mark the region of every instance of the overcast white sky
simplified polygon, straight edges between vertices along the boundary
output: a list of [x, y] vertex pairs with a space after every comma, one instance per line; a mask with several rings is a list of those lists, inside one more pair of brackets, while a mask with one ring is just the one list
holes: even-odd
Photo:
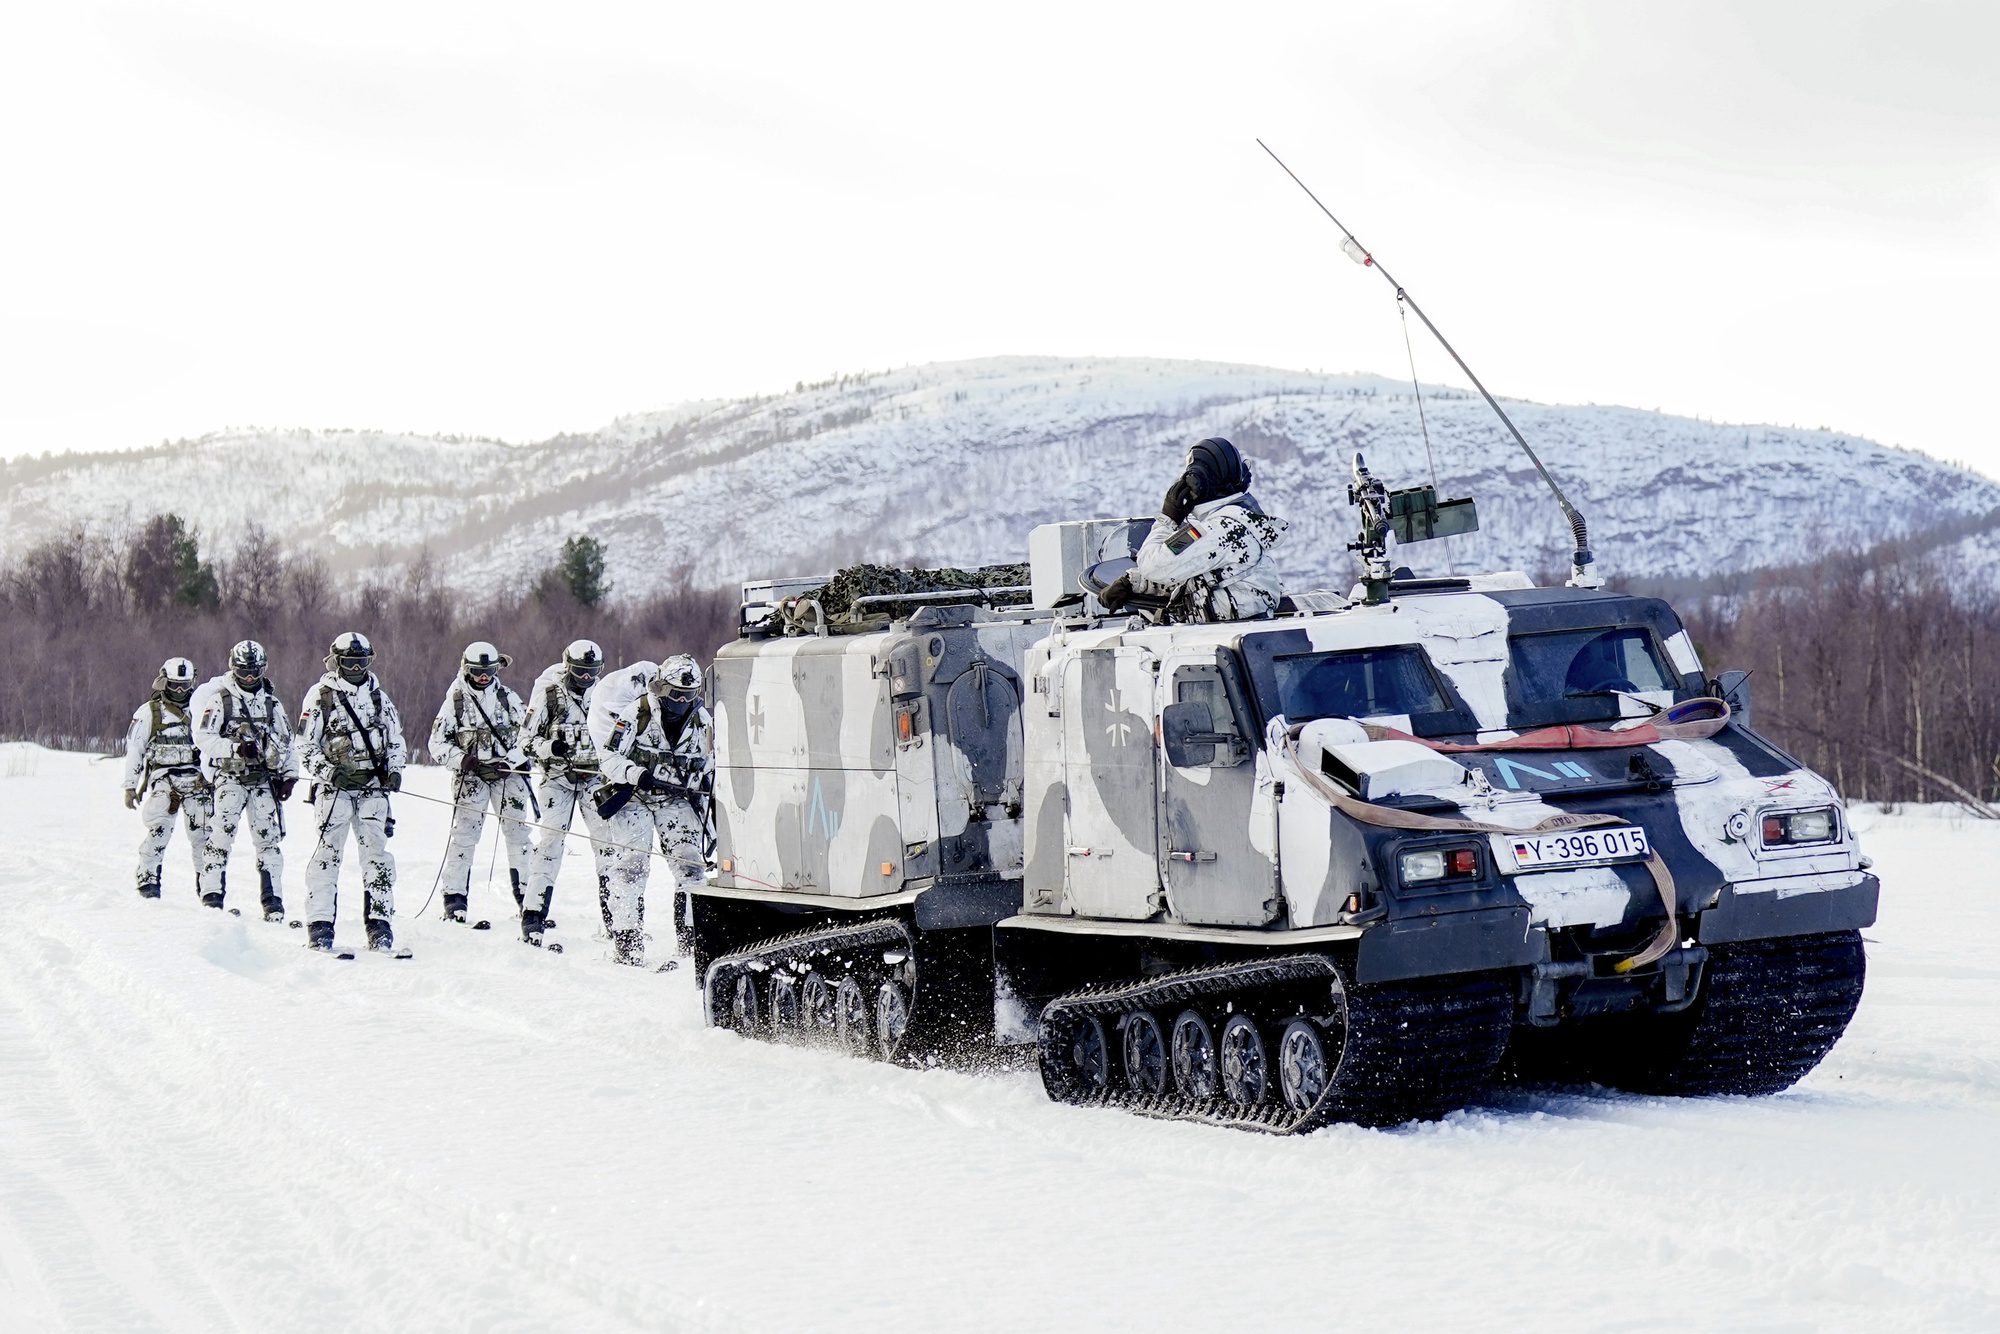
[[[1338, 255], [1334, 230], [1253, 144], [1263, 135], [1397, 274], [1497, 392], [1545, 400], [1614, 402], [1724, 419], [1835, 426], [2000, 471], [1991, 395], [2000, 281], [2000, 4], [1691, 2], [919, 5], [258, 3], [68, 0], [8, 7], [0, 37], [0, 452], [135, 446], [237, 424], [374, 426], [531, 439], [686, 399], [772, 390], [835, 372], [1000, 353], [1134, 354], [1404, 374], [1404, 353], [1388, 286]], [[1418, 344], [1425, 379], [1457, 379], [1441, 350]]]

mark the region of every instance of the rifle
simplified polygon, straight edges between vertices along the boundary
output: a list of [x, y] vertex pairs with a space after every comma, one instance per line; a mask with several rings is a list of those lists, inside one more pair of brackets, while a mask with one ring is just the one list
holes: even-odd
[[395, 825], [392, 805], [389, 800], [391, 786], [384, 762], [378, 757], [367, 730], [361, 723], [345, 692], [332, 691], [349, 718], [362, 743], [373, 772], [384, 796], [386, 813], [384, 827], [384, 838], [394, 837]]

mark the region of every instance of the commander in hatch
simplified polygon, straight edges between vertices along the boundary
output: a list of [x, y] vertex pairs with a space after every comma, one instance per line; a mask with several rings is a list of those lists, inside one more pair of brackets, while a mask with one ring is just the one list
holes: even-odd
[[1134, 568], [1105, 587], [1098, 599], [1109, 611], [1118, 612], [1137, 596], [1166, 601], [1165, 620], [1186, 623], [1256, 619], [1274, 614], [1283, 595], [1280, 579], [1266, 557], [1288, 528], [1286, 521], [1267, 515], [1248, 493], [1252, 478], [1250, 466], [1227, 439], [1207, 438], [1189, 448], [1184, 469], [1168, 489], [1160, 513], [1137, 554]]

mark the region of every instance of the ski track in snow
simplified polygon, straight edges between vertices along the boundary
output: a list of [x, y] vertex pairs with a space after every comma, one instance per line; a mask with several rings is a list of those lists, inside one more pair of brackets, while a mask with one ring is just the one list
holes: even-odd
[[[555, 899], [569, 953], [556, 958], [513, 943], [504, 871], [485, 883], [490, 828], [475, 875], [474, 912], [496, 922], [481, 934], [418, 915], [443, 845], [444, 808], [398, 802], [398, 937], [417, 958], [333, 961], [302, 950], [303, 932], [200, 909], [178, 837], [160, 903], [130, 892], [137, 819], [121, 807], [110, 761], [0, 745], [0, 889], [10, 910], [0, 954], [0, 1329], [1277, 1329], [1466, 1327], [1991, 1329], [2000, 1326], [2000, 1009], [1998, 829], [1933, 808], [1856, 816], [1887, 887], [1860, 1015], [1827, 1062], [1790, 1093], [1769, 1099], [1653, 1100], [1591, 1089], [1509, 1090], [1439, 1123], [1379, 1131], [1342, 1126], [1291, 1141], [1048, 1104], [1031, 1070], [912, 1072], [705, 1031], [689, 976], [614, 969], [587, 930], [595, 908], [579, 840]], [[295, 803], [284, 893], [296, 913], [312, 831]], [[247, 848], [238, 848], [237, 905], [254, 912]], [[361, 938], [351, 866], [339, 934]], [[442, 774], [418, 769], [412, 787], [441, 795]]]

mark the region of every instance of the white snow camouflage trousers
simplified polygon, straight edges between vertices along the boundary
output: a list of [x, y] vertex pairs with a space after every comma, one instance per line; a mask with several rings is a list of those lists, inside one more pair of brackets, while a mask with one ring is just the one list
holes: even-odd
[[654, 846], [664, 855], [678, 893], [700, 885], [704, 869], [702, 824], [684, 796], [636, 794], [611, 821], [616, 858], [602, 902], [606, 932], [642, 929], [644, 922], [644, 902]]
[[218, 775], [214, 785], [214, 812], [208, 833], [207, 852], [202, 870], [201, 887], [203, 895], [225, 893], [227, 865], [240, 819], [247, 813], [258, 868], [269, 890], [259, 896], [266, 905], [274, 907], [282, 904], [283, 862], [277, 802], [266, 780], [247, 783], [232, 774]]
[[342, 791], [323, 785], [312, 807], [320, 826], [317, 845], [306, 869], [307, 921], [332, 923], [336, 920], [338, 880], [348, 834], [351, 829], [362, 859], [361, 878], [366, 897], [365, 918], [393, 916], [394, 859], [387, 847], [387, 824], [390, 808], [387, 795], [375, 790]]
[[506, 849], [508, 865], [517, 883], [526, 886], [532, 847], [530, 825], [533, 821], [525, 776], [509, 775], [493, 783], [471, 774], [456, 774], [453, 789], [454, 807], [441, 879], [447, 907], [457, 901], [460, 907], [469, 893], [473, 861], [489, 808], [503, 817], [499, 822], [500, 834]]
[[158, 882], [176, 816], [183, 822], [188, 838], [199, 890], [207, 851], [213, 799], [207, 782], [192, 772], [185, 774], [161, 774], [152, 780], [139, 807], [143, 829], [138, 851], [137, 883], [144, 884]]
[[565, 856], [568, 830], [579, 807], [590, 837], [601, 903], [605, 902], [609, 880], [617, 861], [615, 822], [599, 816], [591, 795], [600, 780], [596, 773], [579, 776], [556, 776], [544, 773], [536, 788], [542, 815], [524, 907], [547, 913], [550, 909], [554, 884]]

